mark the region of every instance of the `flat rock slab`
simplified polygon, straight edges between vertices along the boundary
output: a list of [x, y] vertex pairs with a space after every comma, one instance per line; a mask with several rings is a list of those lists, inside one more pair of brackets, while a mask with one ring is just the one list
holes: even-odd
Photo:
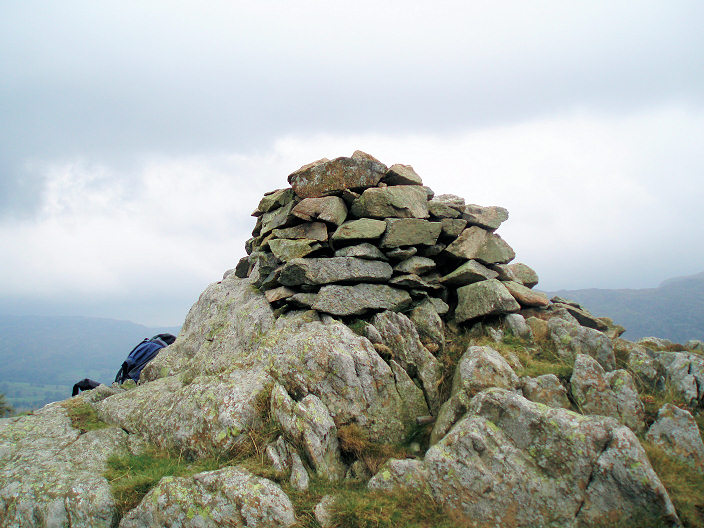
[[319, 285], [349, 281], [360, 282], [384, 282], [392, 277], [392, 268], [388, 263], [351, 257], [332, 257], [330, 258], [306, 258], [294, 259], [285, 264], [279, 275], [279, 282], [284, 286], [311, 285]]
[[331, 238], [332, 242], [339, 242], [369, 240], [378, 238], [386, 231], [386, 221], [367, 218], [364, 218], [347, 222], [341, 225], [333, 234]]
[[326, 225], [322, 222], [309, 222], [288, 228], [272, 230], [275, 238], [284, 239], [308, 239], [323, 242], [328, 240], [328, 234]]
[[387, 171], [386, 166], [372, 159], [360, 157], [355, 158], [347, 157], [341, 157], [331, 160], [324, 159], [304, 166], [288, 176], [288, 181], [291, 185], [295, 194], [302, 198], [319, 197], [341, 193], [344, 189], [360, 190], [376, 186]]
[[488, 268], [475, 260], [469, 260], [447, 275], [443, 276], [440, 280], [441, 283], [452, 286], [461, 286], [489, 279], [497, 278], [498, 273]]
[[365, 190], [359, 198], [354, 201], [351, 207], [351, 213], [357, 217], [386, 218], [392, 217], [403, 218], [428, 218], [427, 194], [422, 187], [414, 185], [404, 185], [379, 188], [372, 188]]
[[485, 264], [506, 263], [515, 258], [515, 252], [501, 237], [482, 228], [477, 226], [471, 226], [463, 231], [457, 239], [445, 249], [447, 252], [458, 258], [467, 260], [472, 259], [477, 260]]
[[345, 221], [348, 212], [346, 204], [340, 197], [334, 196], [328, 196], [317, 198], [305, 198], [293, 208], [291, 213], [297, 217], [307, 221], [311, 221], [316, 219], [340, 226]]
[[384, 181], [390, 185], [423, 185], [421, 178], [410, 165], [394, 164], [389, 168], [385, 177], [384, 176]]
[[319, 311], [339, 316], [360, 315], [372, 310], [385, 310], [400, 311], [411, 305], [411, 297], [406, 291], [380, 284], [368, 284], [362, 283], [350, 286], [335, 285], [323, 286], [311, 308]]
[[458, 301], [457, 307], [455, 311], [455, 319], [458, 323], [486, 315], [506, 313], [514, 312], [520, 310], [520, 306], [502, 283], [495, 279], [490, 279], [461, 287], [457, 289]]
[[394, 248], [404, 246], [424, 245], [431, 246], [435, 244], [442, 228], [441, 222], [432, 222], [417, 218], [397, 219], [391, 218], [386, 221], [387, 227], [381, 243], [381, 248]]
[[286, 262], [297, 258], [301, 258], [323, 247], [316, 240], [300, 239], [293, 240], [287, 239], [271, 239], [268, 243], [271, 250], [274, 255], [279, 261]]
[[433, 260], [425, 257], [413, 256], [398, 263], [393, 269], [395, 272], [422, 275], [434, 269], [436, 265]]
[[284, 205], [293, 200], [294, 196], [292, 189], [289, 188], [285, 189], [279, 189], [267, 194], [261, 199], [256, 211], [254, 212], [253, 216], [259, 216], [264, 213], [271, 211]]
[[496, 230], [503, 222], [507, 220], [509, 216], [508, 212], [505, 208], [496, 206], [484, 207], [474, 204], [470, 204], [465, 206], [462, 217], [467, 220], [470, 225], [476, 225], [489, 230]]
[[540, 306], [546, 306], [550, 305], [550, 302], [546, 295], [540, 292], [531, 289], [519, 283], [512, 281], [508, 281], [503, 283], [514, 298], [523, 306], [535, 307]]
[[364, 243], [346, 247], [335, 251], [335, 257], [354, 257], [372, 260], [376, 260], [387, 261], [388, 259], [377, 247], [369, 243]]

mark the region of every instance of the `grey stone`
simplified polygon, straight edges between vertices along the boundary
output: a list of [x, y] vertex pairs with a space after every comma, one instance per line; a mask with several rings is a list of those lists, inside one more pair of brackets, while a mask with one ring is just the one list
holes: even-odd
[[666, 374], [667, 380], [671, 386], [686, 403], [691, 406], [700, 405], [704, 400], [704, 358], [696, 353], [682, 352], [656, 352], [656, 359], [664, 369]]
[[466, 226], [466, 220], [461, 220], [461, 212], [454, 208], [453, 208], [438, 200], [430, 200], [428, 203], [428, 208], [430, 215], [437, 218], [446, 219], [460, 219]]
[[[250, 267], [249, 256], [240, 259], [234, 270], [235, 276], [239, 278], [246, 278], [249, 273]], [[225, 274], [222, 278], [226, 278]]]
[[334, 224], [338, 226], [344, 222], [347, 216], [348, 211], [344, 201], [340, 197], [334, 196], [326, 196], [328, 197], [310, 198], [305, 198], [292, 209], [291, 214], [306, 221], [318, 220]]
[[377, 329], [384, 345], [388, 346], [395, 361], [408, 373], [411, 378], [416, 377], [420, 380], [429, 405], [431, 412], [436, 413], [440, 405], [439, 387], [441, 380], [441, 366], [437, 359], [423, 346], [415, 326], [405, 315], [391, 311], [385, 311], [374, 316], [371, 322]]
[[462, 217], [467, 220], [470, 225], [474, 225], [491, 230], [496, 230], [502, 223], [508, 219], [508, 212], [505, 208], [496, 206], [484, 207], [472, 204], [465, 206]]
[[382, 219], [391, 217], [404, 218], [428, 218], [427, 197], [423, 188], [415, 185], [395, 186], [366, 189], [359, 198], [354, 201], [350, 209], [351, 213], [359, 218], [365, 217], [378, 218]]
[[525, 319], [522, 315], [513, 313], [515, 314], [507, 314], [504, 318], [504, 327], [508, 330], [515, 336], [522, 339], [530, 339], [532, 336], [531, 329], [527, 324]]
[[444, 325], [442, 320], [433, 302], [429, 299], [425, 299], [412, 309], [408, 317], [414, 324], [418, 332], [421, 341], [424, 345], [431, 353], [436, 354], [444, 349], [445, 344]]
[[518, 262], [520, 263], [514, 263], [509, 265], [510, 268], [516, 281], [529, 288], [533, 288], [538, 284], [539, 280], [537, 273], [531, 268], [525, 264]]
[[264, 214], [289, 203], [294, 199], [293, 189], [287, 188], [285, 189], [279, 189], [265, 195], [260, 201], [257, 209], [254, 214], [257, 216]]
[[549, 335], [556, 347], [559, 356], [568, 362], [573, 362], [578, 354], [586, 354], [596, 359], [606, 372], [615, 369], [615, 359], [612, 341], [603, 334], [593, 329], [570, 323], [561, 319], [553, 317], [548, 321]]
[[627, 368], [640, 383], [646, 386], [658, 386], [664, 379], [665, 371], [661, 364], [650, 354], [646, 348], [627, 341], [622, 339], [613, 340], [615, 353], [622, 352], [627, 358]]
[[333, 521], [332, 513], [331, 509], [335, 501], [334, 495], [325, 495], [315, 507], [314, 510], [314, 514], [315, 518], [322, 528], [333, 528], [335, 525]]
[[314, 304], [317, 297], [317, 293], [301, 292], [294, 295], [287, 299], [287, 302], [292, 305], [300, 307], [309, 308]]
[[285, 239], [308, 239], [320, 242], [324, 242], [328, 240], [327, 226], [322, 222], [308, 222], [292, 227], [273, 230], [273, 233], [276, 238]]
[[384, 181], [390, 185], [398, 186], [401, 185], [423, 185], [421, 178], [410, 165], [395, 164], [388, 168]]
[[463, 212], [465, 206], [465, 202], [464, 198], [451, 194], [443, 194], [434, 197], [433, 200], [453, 208], [461, 212]]
[[359, 283], [351, 286], [335, 285], [323, 286], [317, 296], [312, 306], [313, 309], [323, 312], [341, 316], [354, 315], [361, 315], [371, 310], [381, 310], [385, 309], [399, 311], [408, 307], [411, 303], [411, 297], [407, 292], [387, 285]]
[[374, 261], [351, 257], [333, 257], [331, 258], [305, 258], [293, 259], [284, 265], [279, 276], [279, 282], [283, 285], [290, 286], [305, 285], [321, 285], [346, 281], [365, 282], [382, 282], [388, 280], [392, 274], [392, 268], [387, 262]]
[[441, 222], [442, 226], [442, 234], [448, 237], [455, 238], [459, 236], [466, 227], [468, 221], [458, 218], [459, 219], [447, 218], [442, 218]]
[[369, 243], [364, 243], [356, 245], [350, 246], [336, 250], [334, 256], [339, 257], [353, 257], [371, 260], [376, 260], [387, 261], [388, 259], [377, 247]]
[[698, 471], [704, 473], [704, 446], [699, 428], [691, 413], [674, 405], [667, 403], [660, 409], [656, 420], [651, 426], [646, 434], [646, 440], [658, 445], [669, 454], [683, 461]]
[[263, 214], [262, 219], [261, 235], [266, 235], [275, 229], [285, 227], [291, 224], [295, 218], [290, 214], [295, 205], [295, 201], [292, 201], [283, 206]]
[[290, 482], [293, 487], [299, 491], [306, 491], [309, 486], [309, 475], [303, 464], [301, 459], [297, 452], [293, 452], [291, 455], [291, 471]]
[[433, 297], [430, 297], [429, 300], [435, 308], [438, 314], [442, 316], [447, 314], [449, 310], [449, 305], [441, 299]]
[[573, 306], [572, 304], [555, 303], [553, 300], [554, 307], [562, 307], [569, 313], [583, 326], [603, 332], [607, 330], [608, 326], [605, 322], [589, 313], [589, 312], [580, 307]]
[[331, 238], [332, 242], [337, 242], [358, 241], [378, 238], [386, 231], [386, 223], [382, 220], [377, 220], [368, 218], [364, 218], [347, 222], [341, 225], [333, 234]]
[[435, 290], [436, 287], [425, 281], [420, 276], [413, 274], [405, 274], [394, 277], [388, 281], [388, 284], [392, 286], [396, 286], [408, 289]]
[[331, 161], [324, 159], [304, 166], [288, 176], [288, 181], [297, 195], [303, 198], [318, 197], [339, 193], [345, 189], [358, 190], [376, 186], [386, 172], [387, 168], [379, 162], [368, 158], [358, 157], [354, 158], [340, 157]]
[[469, 260], [450, 273], [441, 278], [440, 282], [447, 285], [456, 286], [461, 286], [489, 279], [497, 278], [498, 274], [475, 260]]
[[433, 260], [425, 257], [413, 256], [400, 262], [393, 267], [393, 271], [401, 273], [408, 273], [418, 275], [422, 275], [431, 271], [435, 268], [436, 264]]
[[319, 243], [314, 240], [302, 239], [291, 240], [287, 239], [273, 239], [269, 241], [269, 246], [273, 254], [279, 261], [286, 262], [304, 257], [322, 247]]
[[435, 244], [442, 228], [441, 222], [431, 222], [426, 220], [414, 218], [407, 218], [405, 219], [391, 219], [387, 220], [387, 228], [379, 246], [382, 248], [395, 248], [403, 246], [426, 245], [431, 245]]
[[432, 245], [423, 247], [421, 255], [427, 257], [434, 257], [441, 254], [448, 245], [439, 242]]
[[464, 230], [456, 240], [446, 248], [446, 251], [457, 258], [468, 260], [472, 259], [477, 260], [484, 264], [502, 263], [506, 263], [510, 261], [515, 257], [515, 253], [505, 241], [498, 235], [489, 232], [477, 226], [473, 226]]
[[515, 299], [523, 306], [531, 307], [542, 306], [547, 306], [551, 304], [546, 295], [541, 292], [533, 290], [516, 282], [508, 281], [503, 283], [504, 285]]
[[404, 248], [399, 247], [386, 251], [386, 254], [389, 259], [398, 261], [407, 259], [416, 254], [417, 252], [417, 248], [413, 246]]
[[284, 286], [268, 290], [264, 293], [266, 298], [269, 303], [273, 303], [279, 301], [284, 300], [293, 296], [296, 292]]
[[553, 408], [561, 408], [570, 409], [571, 407], [567, 394], [567, 391], [554, 374], [545, 374], [534, 378], [526, 377], [521, 379], [521, 387], [524, 397], [532, 401], [546, 405]]
[[461, 287], [457, 289], [458, 302], [455, 312], [455, 320], [459, 323], [480, 317], [486, 315], [508, 313], [518, 311], [520, 306], [501, 282], [495, 279], [491, 279]]
[[159, 526], [195, 526], [213, 528], [220, 526], [241, 526], [265, 528], [290, 527], [296, 523], [295, 513], [292, 503], [278, 485], [264, 478], [256, 476], [242, 468], [230, 466], [214, 471], [199, 473], [189, 477], [164, 477], [153, 489], [148, 492], [138, 506], [129, 512], [120, 523], [120, 528], [145, 528]]

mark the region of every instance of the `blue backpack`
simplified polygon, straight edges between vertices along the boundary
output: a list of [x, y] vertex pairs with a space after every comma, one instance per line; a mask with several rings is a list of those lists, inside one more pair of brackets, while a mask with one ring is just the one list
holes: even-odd
[[123, 363], [115, 378], [115, 382], [122, 383], [130, 379], [138, 381], [142, 370], [146, 365], [150, 361], [158, 354], [161, 349], [171, 344], [175, 341], [176, 337], [171, 334], [159, 334], [151, 338], [145, 338], [142, 342], [135, 346]]

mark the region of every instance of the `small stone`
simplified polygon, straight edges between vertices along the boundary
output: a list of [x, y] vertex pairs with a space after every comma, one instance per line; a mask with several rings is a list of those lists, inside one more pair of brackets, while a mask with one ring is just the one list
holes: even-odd
[[254, 215], [258, 216], [262, 214], [273, 210], [287, 204], [288, 203], [293, 200], [294, 196], [293, 189], [288, 188], [276, 190], [269, 194], [266, 194], [261, 200]]
[[338, 226], [342, 224], [345, 220], [348, 212], [345, 203], [340, 197], [334, 196], [314, 198], [305, 198], [291, 210], [293, 215], [306, 221], [318, 220], [334, 224]]
[[533, 288], [538, 284], [539, 280], [537, 273], [531, 268], [525, 264], [519, 262], [508, 265], [508, 266], [513, 273], [514, 280], [529, 288]]
[[532, 337], [530, 328], [527, 324], [525, 318], [519, 314], [511, 313], [513, 314], [507, 314], [504, 318], [504, 326], [515, 336], [522, 339], [529, 339]]
[[434, 297], [430, 297], [428, 300], [432, 303], [435, 308], [438, 314], [442, 316], [446, 315], [449, 311], [449, 306], [441, 299]]
[[453, 271], [444, 277], [440, 278], [440, 282], [447, 285], [456, 286], [461, 286], [477, 282], [484, 280], [496, 278], [498, 274], [494, 271], [489, 269], [480, 263], [474, 260], [469, 260]]
[[386, 221], [387, 227], [380, 245], [383, 248], [391, 248], [403, 246], [424, 245], [431, 245], [435, 244], [443, 226], [440, 222], [431, 222], [426, 220], [414, 218], [399, 219], [391, 218]]
[[546, 295], [540, 292], [532, 290], [516, 282], [510, 281], [503, 283], [515, 299], [523, 306], [528, 306], [532, 307], [539, 306], [547, 306], [551, 304]]
[[524, 397], [532, 401], [546, 405], [553, 408], [559, 408], [570, 409], [571, 407], [567, 394], [567, 391], [554, 374], [546, 374], [533, 378], [527, 377], [521, 379], [521, 387]]
[[383, 180], [390, 185], [398, 186], [401, 185], [422, 185], [422, 179], [414, 170], [410, 165], [394, 164], [388, 170]]
[[411, 303], [411, 297], [407, 292], [387, 285], [359, 283], [351, 286], [331, 285], [322, 287], [312, 308], [316, 310], [338, 316], [361, 315], [371, 310], [387, 310], [400, 311], [408, 307]]
[[322, 246], [314, 240], [310, 240], [302, 239], [298, 240], [280, 239], [271, 239], [268, 244], [272, 252], [280, 261], [285, 262], [298, 258], [301, 258], [321, 248]]
[[507, 243], [499, 236], [476, 226], [471, 226], [463, 231], [461, 235], [451, 244], [447, 247], [446, 251], [450, 254], [458, 258], [466, 260], [474, 259], [479, 261], [484, 264], [506, 263], [510, 261], [515, 257], [515, 253]]
[[296, 292], [284, 286], [283, 286], [265, 291], [265, 296], [268, 302], [272, 303], [292, 297]]
[[[459, 219], [463, 215], [456, 209], [451, 207], [440, 201], [436, 200], [430, 200], [428, 203], [428, 209], [431, 216], [442, 219]], [[464, 220], [465, 226], [468, 221]]]
[[334, 257], [354, 257], [372, 260], [376, 260], [387, 261], [388, 259], [377, 247], [369, 243], [363, 243], [358, 245], [350, 246], [335, 251]]
[[519, 310], [520, 306], [501, 282], [495, 279], [491, 279], [460, 287], [457, 289], [458, 301], [457, 307], [455, 311], [455, 320], [459, 323], [473, 319], [481, 316], [488, 315], [514, 312]]
[[508, 219], [508, 212], [505, 208], [496, 206], [484, 207], [472, 204], [465, 206], [462, 217], [468, 221], [469, 225], [475, 225], [492, 231], [497, 229], [502, 223]]
[[562, 307], [569, 313], [583, 326], [597, 330], [602, 332], [608, 329], [608, 326], [605, 322], [594, 316], [587, 311], [580, 307], [577, 307], [572, 304], [567, 304], [555, 303], [553, 300], [553, 304], [557, 307]]
[[319, 285], [345, 281], [364, 282], [384, 282], [391, 278], [392, 268], [388, 263], [368, 260], [351, 257], [332, 257], [330, 258], [300, 258], [291, 260], [283, 266], [279, 276], [279, 282], [286, 286], [295, 286], [304, 284], [311, 285]]
[[457, 195], [449, 194], [444, 194], [433, 197], [435, 198], [432, 198], [436, 201], [453, 208], [461, 212], [463, 212], [465, 205], [465, 200]]
[[347, 222], [341, 225], [333, 234], [331, 238], [332, 242], [346, 242], [350, 241], [374, 239], [379, 238], [386, 230], [386, 223], [382, 220], [377, 220], [368, 218], [364, 218]]
[[307, 308], [311, 308], [315, 301], [317, 297], [317, 293], [305, 293], [297, 293], [289, 298], [287, 300], [288, 304], [298, 307]]
[[389, 217], [406, 218], [428, 218], [428, 212], [426, 195], [422, 187], [411, 185], [405, 185], [382, 188], [367, 188], [358, 199], [354, 201], [350, 209], [351, 213], [358, 218], [367, 217], [384, 219]]
[[234, 272], [236, 277], [241, 278], [247, 278], [250, 268], [249, 257], [242, 257], [239, 261], [235, 268]]
[[429, 257], [434, 257], [442, 253], [447, 246], [446, 244], [441, 243], [437, 243], [429, 246], [425, 246], [422, 250], [422, 256]]
[[451, 218], [444, 218], [441, 220], [442, 228], [442, 235], [453, 238], [457, 238], [467, 226], [467, 221], [463, 219], [459, 218], [455, 219]]
[[294, 451], [291, 455], [291, 471], [290, 482], [293, 487], [299, 491], [306, 491], [309, 486], [309, 476], [298, 453]]
[[261, 235], [266, 235], [275, 229], [285, 227], [291, 224], [295, 218], [290, 214], [295, 205], [295, 201], [292, 201], [283, 206], [266, 213], [262, 217], [262, 222]]
[[399, 247], [386, 251], [387, 257], [392, 260], [404, 260], [409, 258], [417, 253], [417, 247], [406, 247], [405, 248]]
[[401, 273], [406, 273], [418, 275], [422, 275], [434, 269], [436, 265], [433, 260], [425, 257], [413, 256], [400, 262], [393, 267], [393, 271]]
[[322, 242], [327, 241], [328, 237], [327, 228], [325, 224], [321, 222], [310, 222], [283, 229], [277, 229], [273, 230], [274, 237], [281, 239], [307, 239]]

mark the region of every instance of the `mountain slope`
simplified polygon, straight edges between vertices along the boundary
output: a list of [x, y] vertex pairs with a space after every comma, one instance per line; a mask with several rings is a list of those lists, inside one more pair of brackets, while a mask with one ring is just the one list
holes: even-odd
[[87, 377], [106, 383], [111, 382], [124, 359], [134, 345], [144, 338], [162, 332], [178, 333], [178, 328], [151, 328], [130, 322], [99, 318], [77, 317], [15, 316], [0, 315], [0, 361], [3, 366], [0, 370], [0, 392], [5, 393], [8, 401], [17, 409], [34, 408], [47, 402], [70, 395], [71, 386], [80, 379]]
[[704, 340], [704, 272], [691, 276], [668, 279], [655, 288], [643, 289], [600, 289], [562, 290], [548, 293], [548, 295], [557, 295], [574, 300], [582, 304], [595, 315], [610, 317], [617, 323], [622, 325], [628, 330], [623, 336], [629, 339], [636, 339], [646, 336], [654, 336], [666, 338], [678, 342], [685, 342], [691, 339]]

